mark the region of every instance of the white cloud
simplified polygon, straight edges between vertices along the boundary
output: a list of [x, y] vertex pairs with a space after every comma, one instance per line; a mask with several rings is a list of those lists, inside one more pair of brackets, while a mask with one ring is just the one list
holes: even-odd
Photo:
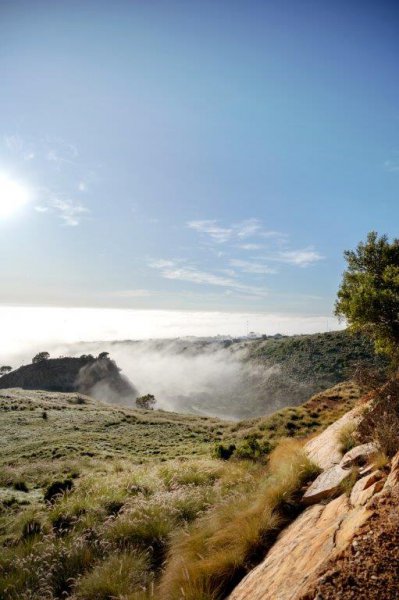
[[259, 219], [253, 218], [242, 221], [233, 226], [238, 238], [245, 238], [253, 236], [259, 233], [262, 229], [261, 223], [260, 223]]
[[259, 244], [249, 243], [248, 244], [244, 244], [237, 246], [241, 249], [248, 251], [258, 250], [262, 248], [263, 247]]
[[237, 259], [231, 259], [229, 262], [231, 266], [236, 268], [246, 273], [257, 274], [274, 274], [277, 272], [276, 269], [270, 267], [264, 264], [259, 263], [245, 260]]
[[276, 260], [281, 262], [290, 264], [295, 265], [301, 267], [306, 267], [312, 264], [324, 259], [322, 255], [316, 251], [311, 247], [303, 249], [288, 251], [283, 251], [278, 253], [278, 255], [271, 260]]
[[149, 264], [153, 268], [159, 269], [163, 278], [173, 280], [185, 281], [201, 285], [206, 285], [222, 287], [246, 294], [251, 294], [256, 297], [268, 295], [267, 290], [259, 287], [244, 284], [232, 277], [224, 276], [209, 272], [200, 270], [193, 266], [186, 265], [180, 266], [172, 261], [158, 260]]
[[[266, 238], [271, 238], [277, 241], [286, 241], [287, 235], [277, 231], [271, 230], [267, 230], [263, 225], [260, 219], [256, 218], [251, 218], [226, 226], [221, 226], [217, 220], [199, 220], [189, 221], [187, 224], [188, 227], [195, 230], [200, 233], [208, 236], [215, 243], [220, 244], [235, 241], [239, 242], [251, 237]], [[248, 244], [240, 246], [244, 249], [254, 249], [262, 247], [258, 244]]]
[[187, 223], [188, 227], [202, 233], [208, 234], [211, 239], [217, 243], [224, 243], [228, 241], [231, 237], [233, 232], [231, 228], [224, 228], [217, 225], [217, 220], [199, 220], [195, 221], [191, 221]]
[[64, 222], [68, 226], [78, 226], [80, 223], [82, 215], [89, 212], [87, 208], [68, 199], [55, 198], [50, 201], [50, 205], [53, 209], [57, 211], [60, 217]]

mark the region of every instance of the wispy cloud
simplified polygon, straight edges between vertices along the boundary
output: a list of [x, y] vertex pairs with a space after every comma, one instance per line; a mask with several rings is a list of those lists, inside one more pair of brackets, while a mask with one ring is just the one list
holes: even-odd
[[25, 161], [29, 161], [34, 159], [36, 155], [32, 143], [27, 141], [18, 134], [12, 134], [8, 135], [4, 135], [3, 139], [5, 147], [11, 152], [18, 155], [20, 157]]
[[267, 289], [242, 283], [232, 277], [220, 275], [212, 272], [204, 271], [192, 265], [180, 265], [171, 261], [165, 260], [151, 261], [149, 266], [160, 270], [162, 277], [166, 279], [184, 281], [200, 285], [205, 285], [221, 287], [227, 289], [236, 291], [245, 294], [249, 294], [256, 297], [268, 295]]
[[245, 260], [237, 259], [230, 259], [229, 264], [234, 267], [245, 273], [256, 274], [262, 274], [260, 275], [269, 274], [274, 274], [277, 272], [275, 268], [272, 268], [262, 263]]
[[43, 204], [35, 205], [35, 210], [40, 213], [54, 212], [57, 213], [60, 218], [66, 226], [75, 227], [79, 225], [83, 216], [89, 212], [89, 209], [81, 204], [70, 199], [66, 199], [59, 197], [50, 197]]
[[197, 220], [195, 221], [189, 221], [187, 224], [188, 227], [197, 231], [201, 233], [206, 234], [216, 243], [225, 243], [231, 238], [233, 231], [231, 228], [225, 228], [218, 225], [216, 220]]
[[241, 249], [248, 251], [258, 250], [262, 248], [262, 245], [254, 243], [249, 243], [247, 244], [242, 244], [238, 246]]
[[[272, 239], [282, 242], [287, 238], [286, 234], [273, 230], [266, 229], [259, 218], [249, 218], [226, 226], [221, 225], [217, 220], [198, 220], [190, 221], [186, 224], [189, 228], [195, 230], [208, 238], [212, 242], [219, 244], [225, 244], [229, 242], [234, 242], [239, 243], [249, 238], [258, 238], [258, 240]], [[244, 249], [258, 249], [262, 247], [260, 243], [247, 243], [240, 246]]]
[[251, 218], [243, 221], [234, 225], [233, 228], [238, 238], [242, 239], [254, 236], [254, 235], [259, 234], [262, 230], [262, 226], [259, 220], [255, 218]]
[[303, 249], [282, 251], [278, 253], [276, 257], [271, 257], [271, 260], [273, 260], [298, 266], [303, 268], [311, 265], [320, 261], [324, 259], [322, 255], [311, 247]]

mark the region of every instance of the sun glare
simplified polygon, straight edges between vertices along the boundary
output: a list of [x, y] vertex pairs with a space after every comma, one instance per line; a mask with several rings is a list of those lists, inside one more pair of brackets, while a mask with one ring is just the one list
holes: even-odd
[[12, 179], [8, 176], [4, 174], [0, 174], [0, 218], [4, 218], [13, 214], [30, 201], [30, 194], [29, 189], [25, 186]]

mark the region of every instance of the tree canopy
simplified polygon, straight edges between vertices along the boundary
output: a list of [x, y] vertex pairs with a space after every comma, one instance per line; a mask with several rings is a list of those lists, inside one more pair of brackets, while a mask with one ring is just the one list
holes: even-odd
[[143, 396], [136, 398], [136, 405], [138, 408], [150, 410], [154, 408], [156, 401], [155, 397], [151, 394], [148, 394]]
[[50, 355], [48, 352], [44, 351], [42, 352], [40, 352], [33, 357], [32, 362], [34, 363], [38, 363], [49, 359]]
[[399, 239], [394, 239], [391, 243], [386, 235], [379, 236], [375, 231], [369, 233], [365, 242], [360, 242], [355, 251], [349, 250], [344, 253], [347, 264], [339, 290], [335, 308], [335, 315], [346, 318], [349, 328], [355, 331], [362, 331], [371, 336], [375, 343], [376, 350], [388, 354], [397, 363], [399, 359]]

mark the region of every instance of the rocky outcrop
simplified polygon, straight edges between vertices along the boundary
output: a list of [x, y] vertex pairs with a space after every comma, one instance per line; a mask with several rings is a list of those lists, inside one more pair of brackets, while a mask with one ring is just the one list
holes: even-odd
[[136, 390], [127, 378], [122, 375], [115, 362], [106, 357], [96, 359], [91, 356], [83, 356], [79, 358], [66, 357], [55, 359], [49, 359], [23, 366], [0, 378], [0, 389], [13, 388], [20, 388], [28, 390], [40, 390], [65, 393], [78, 392], [92, 396], [99, 400], [115, 403], [123, 403], [127, 404], [133, 402], [138, 395]]
[[[342, 486], [348, 478], [352, 476], [354, 467], [364, 466], [367, 461], [371, 460], [377, 451], [376, 446], [372, 443], [357, 446], [346, 453], [342, 458], [339, 464], [335, 464], [321, 473], [309, 487], [303, 497], [303, 501], [307, 505], [330, 499], [337, 495], [342, 490]], [[370, 471], [364, 470], [358, 473], [359, 477], [365, 475]]]
[[348, 544], [356, 529], [366, 522], [373, 512], [364, 507], [360, 507], [350, 511], [350, 504], [346, 495], [342, 495], [326, 505], [318, 504], [308, 508], [283, 532], [268, 554], [265, 560], [248, 575], [231, 594], [230, 600], [291, 600], [301, 598], [316, 581], [318, 571], [334, 552], [340, 551]]
[[[230, 596], [228, 600], [312, 600], [325, 597], [317, 595], [319, 583], [327, 568], [333, 571], [334, 561], [357, 544], [354, 539], [378, 513], [386, 501], [387, 493], [391, 496], [396, 492], [399, 497], [399, 453], [393, 461], [389, 476], [371, 465], [353, 471], [354, 467], [371, 460], [376, 448], [369, 443], [353, 449], [342, 457], [339, 451], [339, 430], [348, 423], [357, 422], [360, 416], [358, 411], [351, 411], [308, 444], [306, 448], [314, 461], [326, 469], [311, 485], [304, 495], [304, 503], [313, 503], [282, 532], [262, 562], [243, 579]], [[333, 494], [339, 494], [341, 484], [352, 470], [359, 478], [348, 495], [343, 493], [331, 500]]]
[[321, 468], [325, 470], [341, 462], [342, 454], [340, 450], [339, 436], [341, 431], [349, 425], [355, 425], [360, 421], [361, 417], [359, 409], [355, 408], [347, 413], [330, 426], [323, 432], [311, 440], [306, 445], [306, 451], [310, 459]]

